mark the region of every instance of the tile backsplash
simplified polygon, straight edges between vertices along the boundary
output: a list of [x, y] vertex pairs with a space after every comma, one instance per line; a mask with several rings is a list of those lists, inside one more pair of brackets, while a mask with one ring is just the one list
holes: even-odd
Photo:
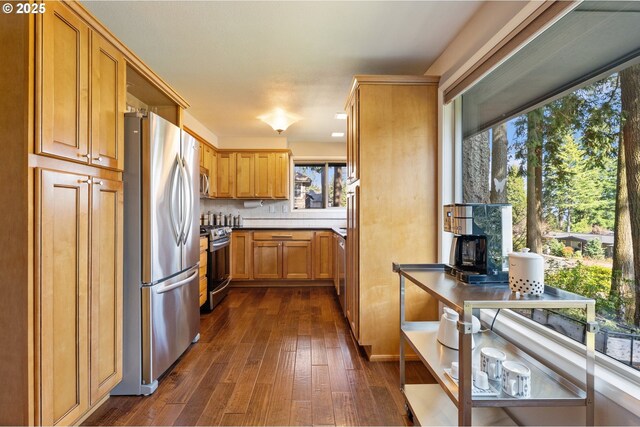
[[306, 210], [291, 210], [291, 203], [287, 200], [264, 200], [262, 206], [256, 207], [245, 207], [245, 202], [242, 200], [200, 199], [200, 214], [210, 212], [236, 215], [240, 214], [243, 219], [243, 225], [249, 227], [290, 227], [294, 226], [307, 227], [346, 227], [346, 209], [339, 208], [318, 210], [314, 209]]

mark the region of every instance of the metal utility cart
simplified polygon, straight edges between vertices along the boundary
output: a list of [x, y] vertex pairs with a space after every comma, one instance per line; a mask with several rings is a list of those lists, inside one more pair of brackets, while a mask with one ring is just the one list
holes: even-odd
[[[448, 425], [457, 423], [464, 426], [514, 424], [501, 408], [512, 407], [533, 407], [586, 406], [586, 424], [594, 425], [594, 348], [597, 325], [595, 321], [595, 300], [546, 286], [543, 296], [518, 296], [512, 293], [507, 284], [481, 285], [472, 285], [461, 282], [445, 273], [443, 265], [393, 264], [393, 270], [398, 273], [400, 281], [400, 381], [407, 405], [407, 409], [415, 424]], [[518, 348], [517, 344], [510, 342], [492, 331], [474, 334], [476, 346], [472, 351], [471, 336], [472, 309], [505, 309], [509, 308], [562, 308], [585, 309], [587, 326], [586, 336], [586, 387], [574, 383]], [[524, 399], [513, 398], [500, 391], [497, 396], [487, 397], [472, 396], [472, 360], [479, 361], [482, 347], [495, 347], [506, 353], [508, 360], [517, 360], [527, 365], [531, 370], [531, 397]], [[405, 321], [405, 287], [408, 282], [414, 284], [443, 304], [458, 312], [461, 320], [458, 324], [460, 351], [452, 350], [440, 344], [436, 339], [439, 321]], [[405, 384], [405, 343], [409, 344], [439, 384]], [[459, 362], [459, 387], [443, 371], [455, 361]]]

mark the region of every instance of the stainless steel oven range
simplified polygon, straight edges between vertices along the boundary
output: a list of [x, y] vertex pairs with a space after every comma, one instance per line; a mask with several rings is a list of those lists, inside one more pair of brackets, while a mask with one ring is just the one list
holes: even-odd
[[207, 301], [202, 307], [204, 310], [211, 311], [218, 305], [227, 294], [230, 283], [230, 248], [231, 228], [214, 226], [201, 226], [201, 233], [207, 233], [209, 241], [207, 265]]

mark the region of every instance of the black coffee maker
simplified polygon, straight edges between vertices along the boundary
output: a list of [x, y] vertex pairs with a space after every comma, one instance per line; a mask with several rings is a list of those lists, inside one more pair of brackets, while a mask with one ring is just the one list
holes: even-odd
[[507, 204], [455, 204], [444, 206], [444, 231], [454, 233], [450, 254], [450, 262], [446, 270], [460, 280], [470, 283], [508, 283], [508, 255], [512, 250], [512, 236], [511, 229], [512, 217], [511, 206]]

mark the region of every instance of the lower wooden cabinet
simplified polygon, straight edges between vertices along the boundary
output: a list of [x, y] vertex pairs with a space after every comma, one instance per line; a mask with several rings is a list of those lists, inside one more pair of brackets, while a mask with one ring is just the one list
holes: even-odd
[[202, 306], [206, 302], [207, 298], [206, 292], [207, 292], [207, 264], [208, 237], [200, 237], [200, 253], [199, 280], [199, 305]]
[[283, 273], [282, 278], [285, 279], [304, 280], [312, 278], [312, 268], [313, 264], [312, 253], [312, 241], [285, 241], [281, 243], [282, 245], [282, 257]]
[[35, 252], [38, 271], [36, 311], [40, 326], [39, 340], [41, 413], [40, 423], [44, 425], [66, 425], [74, 422], [103, 397], [122, 379], [122, 280], [123, 194], [122, 182], [105, 180], [65, 172], [36, 169], [36, 243], [39, 250]]
[[335, 268], [334, 245], [333, 232], [329, 231], [285, 230], [257, 230], [255, 231], [233, 231], [231, 239], [231, 276], [234, 281], [261, 280], [328, 280], [333, 280]]

